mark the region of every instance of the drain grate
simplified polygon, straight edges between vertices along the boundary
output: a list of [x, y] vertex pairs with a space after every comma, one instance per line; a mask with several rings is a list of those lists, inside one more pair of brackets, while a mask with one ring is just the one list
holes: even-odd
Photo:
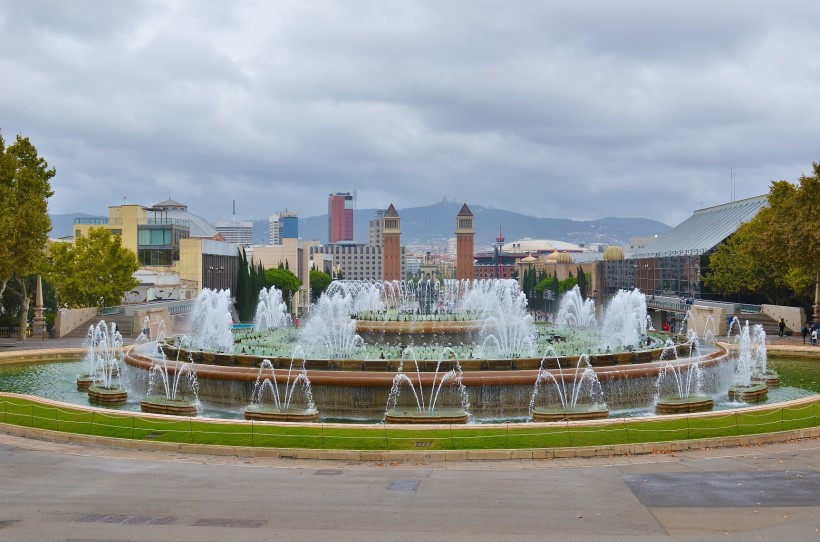
[[21, 520], [0, 520], [0, 529], [7, 527], [16, 523], [20, 521]]
[[342, 470], [336, 469], [320, 469], [315, 472], [316, 475], [340, 475], [342, 474]]
[[105, 523], [122, 524], [145, 525], [171, 525], [180, 520], [176, 517], [156, 516], [122, 515], [86, 514], [75, 519], [75, 522], [84, 523]]
[[417, 490], [420, 484], [420, 480], [394, 480], [387, 489], [391, 491], [409, 492], [413, 492]]
[[248, 520], [226, 519], [200, 519], [191, 524], [194, 526], [207, 527], [218, 527], [241, 528], [259, 528], [266, 524], [266, 521], [262, 520]]

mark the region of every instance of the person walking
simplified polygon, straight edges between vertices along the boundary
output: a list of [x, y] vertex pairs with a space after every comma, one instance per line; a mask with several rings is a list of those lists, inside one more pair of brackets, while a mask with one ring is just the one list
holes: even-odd
[[779, 324], [778, 323], [779, 331], [779, 336], [782, 337], [784, 336], [784, 333], [786, 325], [784, 318], [781, 318]]
[[807, 343], [806, 342], [806, 339], [809, 332], [809, 330], [807, 326], [807, 324], [804, 324], [801, 329], [802, 336], [803, 340], [803, 344]]
[[811, 337], [811, 341], [813, 346], [817, 346], [817, 342], [818, 332], [817, 328], [812, 329]]

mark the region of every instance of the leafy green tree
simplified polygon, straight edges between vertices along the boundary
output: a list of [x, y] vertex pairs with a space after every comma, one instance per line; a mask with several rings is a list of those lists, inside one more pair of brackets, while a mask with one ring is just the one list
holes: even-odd
[[300, 289], [301, 283], [298, 277], [292, 272], [281, 266], [278, 268], [265, 270], [266, 287], [274, 286], [282, 292], [283, 296], [291, 310], [291, 304], [292, 296]]
[[585, 274], [580, 264], [577, 268], [577, 283], [582, 299], [586, 299], [588, 296], [588, 290], [587, 279]]
[[727, 242], [722, 244], [710, 258], [709, 271], [704, 278], [706, 285], [719, 292], [727, 294], [750, 293], [762, 295], [775, 305], [810, 299], [812, 287], [820, 283], [820, 175], [820, 163], [813, 163], [813, 176], [802, 175], [797, 185], [784, 180], [772, 182], [767, 205], [748, 224], [743, 224]]
[[121, 303], [125, 293], [139, 284], [133, 275], [140, 267], [136, 254], [128, 248], [122, 247], [120, 235], [114, 235], [106, 228], [91, 228], [86, 236], [79, 237], [74, 244], [66, 243], [53, 243], [50, 248], [50, 256], [53, 263], [47, 275], [57, 291], [57, 298], [60, 305], [72, 308], [113, 306]]
[[0, 299], [11, 284], [20, 300], [20, 329], [25, 329], [31, 298], [26, 282], [27, 277], [40, 271], [45, 264], [44, 252], [51, 227], [46, 200], [53, 194], [50, 182], [56, 173], [39, 154], [28, 138], [17, 135], [15, 142], [8, 146], [0, 133], [0, 236]]
[[316, 302], [321, 295], [328, 287], [332, 281], [332, 277], [328, 274], [315, 269], [311, 269], [310, 274], [311, 302]]

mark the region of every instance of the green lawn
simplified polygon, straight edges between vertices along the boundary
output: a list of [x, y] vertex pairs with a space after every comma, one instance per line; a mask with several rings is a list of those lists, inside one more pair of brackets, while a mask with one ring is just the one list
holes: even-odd
[[55, 406], [27, 398], [1, 397], [0, 402], [0, 421], [14, 425], [81, 434], [130, 439], [215, 445], [353, 450], [448, 450], [546, 448], [615, 445], [755, 434], [817, 426], [817, 412], [820, 399], [807, 404], [717, 414], [664, 419], [626, 419], [594, 424], [568, 423], [542, 427], [536, 425], [488, 426], [454, 426], [442, 429], [405, 428], [401, 426], [365, 427], [356, 426], [344, 427], [317, 424], [308, 426], [278, 425], [261, 422], [219, 421], [169, 417], [165, 419], [143, 417], [139, 414], [93, 412], [69, 406]]

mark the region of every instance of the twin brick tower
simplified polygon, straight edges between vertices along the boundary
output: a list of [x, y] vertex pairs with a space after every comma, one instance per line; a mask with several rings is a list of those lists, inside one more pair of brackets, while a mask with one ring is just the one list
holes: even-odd
[[[401, 280], [402, 276], [401, 261], [401, 247], [400, 238], [401, 234], [400, 217], [394, 206], [390, 204], [383, 216], [383, 272], [385, 280]], [[456, 219], [457, 254], [456, 259], [456, 279], [475, 279], [474, 258], [474, 216], [465, 202]]]

